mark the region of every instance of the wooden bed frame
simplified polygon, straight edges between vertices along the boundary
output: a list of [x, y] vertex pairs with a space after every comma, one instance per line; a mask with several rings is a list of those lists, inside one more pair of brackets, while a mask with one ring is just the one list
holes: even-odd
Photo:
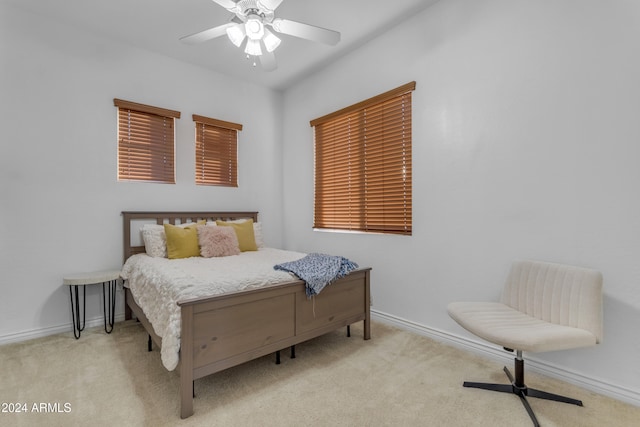
[[[193, 382], [197, 379], [289, 347], [359, 321], [364, 321], [363, 335], [365, 340], [370, 339], [370, 268], [361, 268], [328, 286], [312, 300], [307, 298], [303, 281], [299, 280], [258, 289], [177, 302], [181, 309], [181, 340], [179, 369], [180, 379], [181, 419], [193, 415]], [[203, 220], [230, 220], [242, 218], [250, 218], [257, 222], [258, 212], [123, 212], [124, 228], [124, 260], [135, 254], [145, 252], [144, 245], [131, 245], [132, 222], [140, 221], [175, 224]], [[156, 345], [161, 347], [161, 338], [153, 332], [153, 328], [127, 288], [125, 288], [126, 318], [130, 320], [132, 313], [142, 324]]]

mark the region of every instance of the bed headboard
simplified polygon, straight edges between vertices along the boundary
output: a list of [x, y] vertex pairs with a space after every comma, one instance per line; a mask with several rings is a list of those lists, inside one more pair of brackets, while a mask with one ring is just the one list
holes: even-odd
[[139, 253], [145, 253], [144, 243], [137, 245], [132, 244], [131, 235], [132, 229], [138, 231], [138, 229], [132, 228], [132, 223], [138, 221], [143, 222], [160, 224], [167, 223], [175, 225], [202, 220], [212, 221], [219, 220], [230, 220], [246, 218], [251, 219], [256, 223], [258, 220], [258, 212], [165, 212], [153, 211], [149, 212], [141, 211], [122, 211], [123, 219], [123, 240], [124, 244], [123, 263], [132, 255]]

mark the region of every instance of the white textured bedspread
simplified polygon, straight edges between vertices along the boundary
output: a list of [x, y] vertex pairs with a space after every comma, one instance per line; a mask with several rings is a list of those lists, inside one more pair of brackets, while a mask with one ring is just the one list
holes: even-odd
[[181, 319], [180, 309], [177, 302], [199, 297], [211, 296], [268, 286], [297, 279], [292, 273], [274, 270], [274, 265], [302, 258], [307, 254], [270, 248], [261, 248], [257, 251], [244, 252], [239, 255], [215, 258], [202, 258], [198, 257], [183, 259], [154, 258], [144, 254], [138, 254], [130, 257], [123, 266], [122, 275], [136, 302], [142, 309], [153, 326], [155, 333], [162, 338], [161, 359], [164, 366], [170, 371], [176, 368], [179, 358]]

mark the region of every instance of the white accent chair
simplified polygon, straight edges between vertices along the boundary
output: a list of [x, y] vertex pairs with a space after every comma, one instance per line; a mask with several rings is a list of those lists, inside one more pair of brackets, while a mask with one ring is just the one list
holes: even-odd
[[500, 302], [452, 302], [447, 307], [449, 315], [466, 330], [487, 341], [501, 346], [508, 351], [515, 352], [515, 379], [505, 366], [504, 371], [512, 384], [496, 384], [464, 382], [463, 386], [514, 394], [518, 395], [535, 426], [540, 426], [526, 398], [535, 397], [583, 406], [582, 401], [526, 387], [524, 380], [524, 365], [523, 352], [544, 352], [570, 349], [594, 345], [601, 342], [603, 333], [602, 310], [602, 276], [600, 272], [584, 268], [538, 261], [518, 261], [513, 264], [503, 289]]

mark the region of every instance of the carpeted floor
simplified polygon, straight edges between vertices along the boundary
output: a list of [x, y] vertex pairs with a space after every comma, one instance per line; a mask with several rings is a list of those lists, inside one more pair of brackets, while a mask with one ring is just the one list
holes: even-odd
[[[290, 359], [288, 351], [283, 351], [281, 365], [275, 365], [273, 354], [196, 381], [195, 386], [194, 415], [184, 421], [179, 418], [178, 373], [166, 371], [161, 364], [158, 350], [146, 352], [147, 338], [142, 326], [132, 321], [117, 323], [112, 335], [108, 335], [100, 328], [84, 331], [80, 340], [75, 340], [71, 332], [0, 347], [0, 426], [365, 426], [532, 426], [529, 416], [516, 396], [461, 387], [463, 380], [505, 383], [502, 365], [420, 336], [379, 323], [372, 324], [372, 341], [362, 341], [361, 324], [353, 325], [351, 339], [341, 330], [296, 346], [296, 359]], [[531, 404], [542, 426], [634, 426], [640, 424], [640, 408], [611, 399], [559, 381], [527, 372], [528, 386], [584, 400], [584, 407], [531, 399]]]

